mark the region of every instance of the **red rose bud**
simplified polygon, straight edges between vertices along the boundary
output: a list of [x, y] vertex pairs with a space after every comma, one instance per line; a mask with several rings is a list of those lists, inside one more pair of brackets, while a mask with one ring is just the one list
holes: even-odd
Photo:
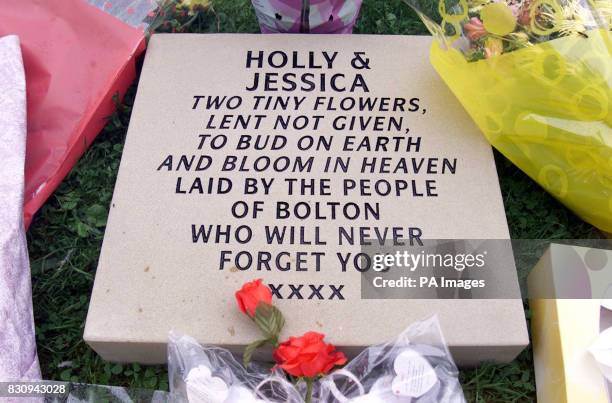
[[262, 284], [262, 279], [258, 279], [251, 282], [245, 283], [240, 290], [235, 293], [235, 296], [240, 310], [244, 313], [252, 317], [255, 315], [257, 306], [261, 303], [271, 304], [272, 298], [272, 294], [270, 289], [266, 285]]
[[280, 344], [274, 351], [274, 358], [278, 366], [291, 375], [298, 377], [304, 377], [311, 378], [328, 373], [335, 365], [342, 365], [346, 363], [347, 359], [344, 353], [335, 350], [335, 346], [328, 344], [323, 341], [325, 335], [315, 332], [308, 332], [300, 337], [291, 337], [286, 341]]

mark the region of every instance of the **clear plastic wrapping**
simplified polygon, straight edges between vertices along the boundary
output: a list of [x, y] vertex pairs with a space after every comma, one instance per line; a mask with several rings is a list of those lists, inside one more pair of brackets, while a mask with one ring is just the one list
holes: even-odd
[[[313, 386], [312, 402], [331, 403], [459, 403], [466, 402], [458, 378], [458, 371], [442, 335], [437, 317], [433, 316], [426, 320], [414, 323], [394, 340], [387, 343], [366, 348], [344, 367], [317, 379]], [[305, 400], [306, 387], [304, 381], [299, 381], [295, 387], [280, 371], [272, 371], [250, 366], [248, 373], [227, 350], [214, 347], [202, 347], [191, 337], [171, 332], [169, 340], [169, 377], [172, 400], [176, 402], [232, 403], [247, 402], [301, 403]]]
[[458, 378], [458, 371], [444, 340], [437, 318], [435, 316], [426, 320], [414, 323], [394, 340], [388, 343], [367, 348], [352, 360], [343, 368], [335, 371], [320, 380], [315, 396], [317, 402], [384, 403], [457, 403], [466, 402]]
[[193, 337], [170, 331], [168, 347], [168, 374], [172, 401], [177, 402], [228, 403], [232, 402], [257, 403], [263, 402], [276, 403], [298, 403], [303, 402], [301, 395], [287, 379], [279, 373], [253, 366], [251, 370], [247, 372], [243, 366], [237, 362], [230, 352], [222, 348], [201, 346]]

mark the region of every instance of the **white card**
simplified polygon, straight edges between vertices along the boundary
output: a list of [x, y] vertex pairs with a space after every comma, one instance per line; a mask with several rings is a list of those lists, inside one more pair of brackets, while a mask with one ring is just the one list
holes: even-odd
[[418, 398], [426, 393], [434, 387], [438, 381], [438, 378], [433, 367], [424, 357], [413, 350], [407, 349], [396, 357], [394, 364], [394, 369], [397, 375], [392, 382], [391, 389], [396, 396], [405, 396]]
[[186, 378], [187, 382], [191, 380], [196, 379], [207, 378], [212, 376], [212, 372], [211, 371], [206, 365], [201, 364], [196, 367], [192, 368], [189, 372]]
[[215, 403], [224, 403], [227, 398], [229, 393], [229, 388], [222, 378], [211, 376], [212, 374], [209, 368], [203, 365], [200, 365], [192, 369], [188, 374], [185, 380], [187, 393], [188, 398], [190, 402]]

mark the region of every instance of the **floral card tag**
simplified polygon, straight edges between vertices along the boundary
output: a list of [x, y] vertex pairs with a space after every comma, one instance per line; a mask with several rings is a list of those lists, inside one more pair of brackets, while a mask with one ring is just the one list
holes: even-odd
[[406, 350], [395, 358], [394, 367], [397, 376], [393, 379], [392, 386], [392, 390], [395, 395], [413, 397], [417, 398], [423, 395], [432, 389], [438, 382], [438, 378], [433, 367], [424, 357], [412, 350]]

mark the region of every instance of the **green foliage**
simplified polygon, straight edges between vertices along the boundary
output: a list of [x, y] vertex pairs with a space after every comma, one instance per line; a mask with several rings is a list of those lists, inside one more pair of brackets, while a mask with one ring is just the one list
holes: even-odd
[[496, 152], [496, 160], [506, 212], [512, 238], [517, 239], [568, 239], [598, 238], [603, 235], [588, 224], [582, 221], [569, 210], [559, 203], [526, 175], [500, 154]]
[[516, 402], [531, 402], [535, 401], [535, 381], [534, 372], [532, 367], [531, 348], [522, 353], [514, 362], [506, 365], [484, 364], [477, 368], [470, 370], [462, 371], [460, 379], [467, 401], [480, 403], [491, 402], [507, 403]]
[[[115, 364], [102, 361], [82, 340], [83, 328], [108, 211], [136, 88], [132, 88], [101, 134], [37, 215], [28, 234], [33, 280], [34, 309], [39, 356], [44, 378], [48, 379], [149, 388], [167, 389], [167, 374], [164, 366], [141, 366], [137, 364]], [[597, 232], [558, 203], [525, 175], [497, 154], [497, 162], [510, 230], [513, 238], [573, 238], [598, 236]], [[480, 402], [534, 401], [535, 391], [530, 349], [526, 350], [515, 362], [507, 365], [486, 364], [476, 369], [462, 372], [461, 377], [469, 401]], [[213, 2], [213, 8], [197, 17], [178, 16], [166, 26], [160, 26], [159, 31], [206, 32], [258, 32], [258, 25], [249, 0], [224, 0]], [[425, 34], [426, 30], [411, 9], [399, 0], [365, 0], [355, 32], [383, 34]]]
[[253, 319], [265, 338], [272, 341], [277, 339], [285, 324], [285, 320], [280, 310], [272, 305], [264, 303], [258, 303]]
[[255, 350], [263, 346], [269, 342], [269, 340], [267, 339], [260, 339], [262, 340], [257, 340], [251, 343], [245, 347], [243, 354], [243, 364], [247, 369], [250, 363]]
[[162, 389], [167, 388], [167, 376], [165, 366], [149, 367], [143, 370], [139, 364], [123, 365], [104, 362], [83, 342], [82, 337], [89, 299], [105, 225], [135, 91], [133, 86], [120, 106], [96, 141], [86, 153], [37, 215], [28, 234], [28, 238], [33, 284], [34, 311], [39, 358], [44, 379]]
[[391, 34], [414, 35], [422, 35], [427, 34], [427, 30], [413, 10], [400, 0], [374, 1], [365, 0], [363, 3], [360, 15], [355, 27], [354, 33], [367, 34]]

